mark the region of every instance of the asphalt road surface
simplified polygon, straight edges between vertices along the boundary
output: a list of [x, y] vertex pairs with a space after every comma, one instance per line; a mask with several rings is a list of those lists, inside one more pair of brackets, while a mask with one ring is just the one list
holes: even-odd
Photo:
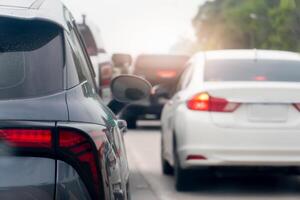
[[133, 131], [129, 131], [125, 137], [125, 141], [127, 146], [127, 151], [131, 172], [131, 190], [132, 200], [300, 200], [300, 178], [296, 177], [267, 177], [249, 176], [243, 177], [239, 176], [231, 177], [214, 177], [204, 180], [198, 179], [194, 180], [190, 190], [188, 192], [180, 193], [176, 192], [174, 188], [174, 180], [172, 176], [166, 176], [162, 175], [161, 170], [159, 152], [160, 154], [160, 137], [159, 122], [141, 122], [141, 127]]

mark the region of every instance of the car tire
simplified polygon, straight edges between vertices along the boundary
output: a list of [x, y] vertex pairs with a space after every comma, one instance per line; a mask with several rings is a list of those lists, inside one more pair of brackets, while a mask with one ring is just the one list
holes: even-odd
[[188, 189], [189, 181], [189, 175], [188, 171], [181, 168], [180, 165], [179, 161], [177, 156], [176, 155], [174, 168], [175, 182], [175, 189], [180, 192], [186, 191]]
[[187, 190], [188, 189], [190, 176], [189, 171], [181, 168], [180, 163], [179, 157], [177, 151], [176, 142], [174, 142], [174, 148], [173, 146], [174, 152], [174, 167], [175, 185], [175, 189], [179, 192], [183, 192]]
[[131, 200], [132, 199], [131, 196], [130, 188], [130, 184], [129, 181], [126, 185], [126, 194], [127, 200]]
[[164, 157], [163, 155], [164, 149], [164, 144], [162, 139], [161, 144], [161, 157], [162, 173], [165, 175], [173, 175], [174, 173], [174, 169]]
[[133, 117], [129, 117], [126, 119], [127, 123], [127, 128], [130, 129], [136, 129], [137, 127], [137, 119]]

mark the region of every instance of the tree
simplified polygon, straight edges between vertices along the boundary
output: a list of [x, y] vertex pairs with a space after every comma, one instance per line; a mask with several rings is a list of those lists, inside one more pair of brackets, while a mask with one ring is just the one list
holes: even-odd
[[281, 50], [300, 51], [300, 42], [299, 38], [300, 34], [300, 2], [293, 0], [216, 0], [212, 1], [208, 1], [200, 8], [198, 13], [193, 22], [198, 38], [198, 44], [203, 50], [222, 49], [251, 49], [255, 48], [262, 49], [272, 49]]

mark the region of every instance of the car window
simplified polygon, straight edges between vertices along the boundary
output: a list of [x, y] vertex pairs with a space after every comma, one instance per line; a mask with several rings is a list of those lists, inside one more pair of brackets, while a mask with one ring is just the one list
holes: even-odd
[[64, 56], [62, 30], [57, 26], [53, 24], [40, 21], [26, 21], [0, 18], [0, 99], [11, 99], [28, 98], [52, 94], [63, 90], [64, 88], [63, 80]]
[[186, 72], [181, 88], [182, 87], [181, 89], [183, 89], [187, 88], [192, 79], [193, 70], [192, 66], [188, 66], [187, 70], [187, 74]]
[[251, 60], [211, 60], [207, 61], [205, 69], [205, 81], [263, 81], [286, 82], [300, 82], [300, 61], [293, 61], [271, 60], [257, 60], [259, 61]]
[[84, 53], [78, 37], [74, 30], [72, 30], [69, 35], [70, 37], [70, 41], [69, 41], [72, 48], [74, 63], [78, 72], [79, 76], [81, 76], [81, 81], [83, 80], [87, 80], [90, 84], [94, 85], [94, 81], [88, 65], [89, 65], [86, 57]]
[[186, 85], [187, 87], [191, 79], [192, 72], [192, 68], [190, 64], [187, 64], [185, 71], [183, 72], [181, 76], [177, 86], [177, 90], [176, 91], [178, 92], [183, 89], [186, 88]]

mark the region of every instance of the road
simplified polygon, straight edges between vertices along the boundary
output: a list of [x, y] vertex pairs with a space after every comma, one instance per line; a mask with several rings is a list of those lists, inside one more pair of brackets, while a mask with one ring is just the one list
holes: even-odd
[[300, 178], [296, 177], [241, 177], [211, 178], [207, 180], [197, 181], [191, 186], [191, 190], [187, 192], [181, 193], [176, 192], [174, 188], [174, 181], [172, 176], [163, 176], [161, 172], [159, 152], [160, 152], [160, 132], [157, 123], [144, 122], [138, 130], [129, 131], [125, 137], [129, 162], [131, 170], [131, 188], [132, 200], [300, 200]]

